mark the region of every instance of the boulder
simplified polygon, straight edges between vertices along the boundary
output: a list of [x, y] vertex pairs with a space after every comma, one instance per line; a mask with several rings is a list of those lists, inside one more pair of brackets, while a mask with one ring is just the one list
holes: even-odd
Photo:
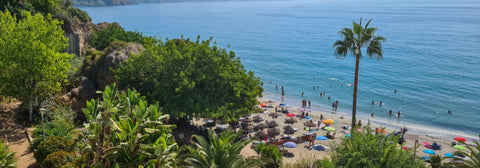
[[99, 69], [96, 81], [97, 81], [98, 89], [103, 91], [105, 87], [115, 82], [114, 76], [111, 70], [111, 69], [115, 70], [119, 68], [120, 64], [124, 62], [129, 59], [132, 55], [136, 55], [141, 53], [141, 52], [146, 49], [140, 44], [136, 43], [137, 44], [129, 44], [122, 48], [113, 50], [105, 56], [103, 64], [103, 66], [101, 62]]

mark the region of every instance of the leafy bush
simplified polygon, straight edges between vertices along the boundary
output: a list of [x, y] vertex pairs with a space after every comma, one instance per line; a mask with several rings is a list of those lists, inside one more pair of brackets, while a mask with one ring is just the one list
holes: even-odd
[[279, 150], [277, 146], [273, 145], [266, 145], [261, 143], [256, 146], [255, 150], [260, 156], [261, 157], [267, 160], [266, 167], [281, 167], [282, 163], [282, 154]]
[[112, 42], [117, 41], [129, 42], [138, 43], [142, 43], [143, 45], [143, 36], [142, 34], [138, 32], [126, 31], [122, 28], [121, 27], [116, 25], [117, 24], [109, 24], [108, 27], [99, 31], [95, 32], [89, 42], [90, 45], [95, 48], [99, 50], [103, 50], [109, 46]]
[[[46, 122], [45, 125], [45, 133], [46, 137], [61, 137], [67, 139], [72, 139], [74, 135], [74, 130], [73, 132], [74, 127], [72, 124], [65, 122], [60, 121], [56, 122]], [[43, 141], [43, 132], [42, 125], [40, 125], [33, 131], [33, 135], [34, 141], [33, 139], [32, 147], [33, 149], [37, 149], [38, 145]]]
[[0, 138], [0, 167], [3, 168], [14, 168], [18, 167], [14, 164], [16, 162], [15, 153], [10, 151], [9, 151], [8, 147], [10, 146], [3, 144], [2, 140]]
[[338, 144], [333, 145], [331, 155], [332, 161], [336, 167], [392, 167], [390, 168], [399, 167], [408, 167], [412, 168], [419, 167], [425, 167], [424, 163], [413, 156], [412, 150], [403, 150], [401, 146], [397, 146], [397, 144], [399, 137], [393, 135], [389, 136], [382, 134], [374, 135], [376, 134], [371, 134], [372, 130], [369, 126], [365, 126], [363, 132], [352, 131], [350, 138], [343, 138], [341, 142]]
[[49, 154], [60, 151], [73, 152], [74, 148], [74, 144], [73, 140], [69, 140], [61, 137], [48, 137], [45, 144], [42, 140], [40, 143], [37, 147], [36, 151], [35, 151], [34, 155], [38, 163], [42, 163]]
[[76, 157], [75, 153], [71, 152], [67, 152], [62, 150], [49, 154], [41, 163], [42, 167], [55, 168], [59, 168], [73, 161], [74, 161], [75, 157]]

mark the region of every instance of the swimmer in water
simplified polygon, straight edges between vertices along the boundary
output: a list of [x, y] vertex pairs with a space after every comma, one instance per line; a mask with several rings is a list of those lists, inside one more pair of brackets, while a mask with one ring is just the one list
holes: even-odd
[[401, 112], [399, 110], [397, 113], [397, 117], [400, 117], [401, 116]]
[[448, 114], [452, 114], [452, 111], [448, 110], [447, 112]]
[[392, 115], [392, 110], [389, 110], [389, 115]]

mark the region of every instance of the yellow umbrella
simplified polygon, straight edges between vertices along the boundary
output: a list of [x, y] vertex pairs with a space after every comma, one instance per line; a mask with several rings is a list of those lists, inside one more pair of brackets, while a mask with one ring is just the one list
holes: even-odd
[[322, 122], [325, 124], [334, 124], [335, 122], [335, 121], [331, 119], [327, 119]]

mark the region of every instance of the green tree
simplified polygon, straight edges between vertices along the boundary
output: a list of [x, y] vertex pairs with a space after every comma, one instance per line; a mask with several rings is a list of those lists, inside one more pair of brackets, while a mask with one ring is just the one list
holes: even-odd
[[15, 157], [15, 153], [14, 152], [10, 152], [8, 148], [9, 146], [4, 144], [0, 138], [0, 167], [5, 168], [14, 168], [18, 167], [14, 164], [17, 160]]
[[362, 57], [362, 47], [367, 47], [366, 52], [369, 57], [383, 58], [382, 42], [386, 40], [384, 37], [374, 35], [377, 29], [375, 26], [374, 28], [368, 27], [372, 20], [369, 20], [363, 28], [362, 25], [362, 19], [360, 19], [360, 23], [353, 22], [353, 29], [345, 28], [338, 33], [343, 36], [343, 40], [337, 40], [333, 46], [335, 50], [334, 54], [338, 57], [345, 57], [347, 53], [352, 54], [356, 60], [355, 69], [354, 90], [353, 94], [352, 115], [352, 128], [355, 128], [356, 116], [357, 91], [358, 87], [358, 78], [360, 58]]
[[236, 133], [228, 129], [218, 135], [213, 131], [211, 129], [208, 133], [208, 140], [201, 136], [197, 135], [192, 136], [196, 142], [194, 142], [195, 148], [190, 149], [190, 154], [184, 155], [184, 162], [190, 166], [198, 168], [216, 168], [214, 167], [228, 168], [232, 167], [239, 168], [249, 168], [264, 165], [259, 159], [251, 158], [247, 159], [240, 155], [240, 151], [249, 143], [253, 140], [240, 140], [242, 132]]
[[49, 14], [45, 20], [43, 15], [37, 14], [32, 16], [29, 12], [24, 12], [25, 19], [18, 20], [7, 11], [0, 13], [0, 49], [0, 82], [0, 94], [19, 98], [24, 101], [29, 102], [29, 120], [32, 121], [33, 117], [33, 103], [38, 97], [41, 101], [45, 96], [61, 91], [61, 84], [66, 78], [70, 66], [69, 62], [72, 56], [64, 52], [68, 44], [63, 31], [60, 26], [61, 24], [58, 20], [54, 20]]
[[83, 111], [87, 117], [86, 130], [80, 140], [84, 143], [82, 148], [81, 153], [85, 153], [84, 159], [86, 166], [113, 167], [114, 163], [121, 167], [134, 167], [145, 166], [154, 167], [161, 165], [168, 167], [175, 167], [174, 159], [176, 156], [176, 143], [169, 133], [171, 132], [171, 126], [162, 123], [169, 115], [162, 115], [157, 104], [153, 105], [149, 105], [143, 96], [135, 91], [128, 90], [125, 92], [118, 93], [114, 84], [106, 87], [102, 97], [103, 101], [95, 100], [91, 100], [87, 102], [87, 107]]
[[120, 88], [134, 88], [144, 95], [147, 95], [150, 101], [158, 101], [160, 105], [166, 113], [179, 117], [192, 116], [219, 118], [226, 120], [237, 118], [252, 111], [255, 104], [257, 104], [257, 96], [261, 96], [262, 89], [260, 85], [260, 81], [251, 71], [247, 73], [240, 61], [233, 51], [228, 52], [227, 50], [215, 46], [211, 46], [211, 39], [206, 41], [199, 42], [198, 38], [196, 42], [182, 39], [169, 40], [165, 43], [160, 42], [147, 48], [142, 54], [132, 57], [116, 71], [116, 77], [119, 82]]
[[399, 137], [391, 135], [390, 137], [383, 134], [376, 135], [371, 133], [372, 131], [370, 127], [366, 125], [363, 132], [352, 131], [350, 139], [346, 137], [338, 144], [333, 144], [331, 157], [335, 167], [366, 167], [373, 168], [377, 167], [380, 168], [387, 167], [391, 168], [400, 167], [408, 167], [412, 168], [419, 167], [425, 167], [425, 164], [421, 161], [415, 158], [411, 150], [403, 150], [401, 146], [397, 146], [397, 144]]

